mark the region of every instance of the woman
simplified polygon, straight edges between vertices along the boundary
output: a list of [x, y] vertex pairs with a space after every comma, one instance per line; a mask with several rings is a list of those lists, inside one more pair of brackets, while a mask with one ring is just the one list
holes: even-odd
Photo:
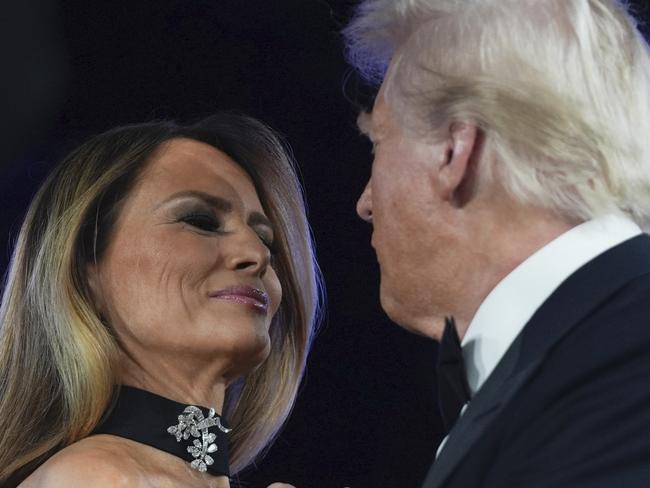
[[320, 284], [300, 189], [291, 161], [275, 135], [262, 124], [247, 117], [221, 114], [187, 127], [164, 122], [120, 127], [91, 139], [66, 158], [47, 179], [32, 202], [16, 244], [3, 296], [0, 324], [0, 486], [47, 487], [66, 486], [228, 486], [228, 476], [247, 466], [272, 441], [293, 405], [318, 315]]

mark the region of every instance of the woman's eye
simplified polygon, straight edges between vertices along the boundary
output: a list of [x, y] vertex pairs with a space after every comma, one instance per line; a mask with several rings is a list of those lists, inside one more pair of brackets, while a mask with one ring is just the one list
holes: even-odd
[[204, 231], [213, 232], [217, 231], [219, 229], [220, 225], [219, 221], [214, 218], [213, 216], [205, 214], [190, 214], [182, 217], [180, 220], [196, 228]]
[[277, 250], [274, 240], [264, 235], [258, 234], [259, 238], [264, 245], [268, 248], [271, 254], [275, 254]]

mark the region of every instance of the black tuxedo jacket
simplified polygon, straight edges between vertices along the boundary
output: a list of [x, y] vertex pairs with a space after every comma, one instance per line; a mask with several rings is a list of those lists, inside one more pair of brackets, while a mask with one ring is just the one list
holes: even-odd
[[451, 431], [447, 443], [427, 475], [423, 488], [602, 488], [650, 488], [650, 236], [643, 235], [629, 240], [597, 257], [569, 277], [545, 302], [526, 325]]

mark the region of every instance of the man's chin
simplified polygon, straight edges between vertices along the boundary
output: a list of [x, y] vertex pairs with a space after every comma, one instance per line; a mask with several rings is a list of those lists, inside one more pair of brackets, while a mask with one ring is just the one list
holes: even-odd
[[443, 319], [415, 317], [408, 313], [409, 308], [395, 299], [382, 288], [380, 295], [380, 301], [382, 308], [386, 314], [395, 324], [410, 332], [421, 336], [438, 340], [440, 335], [437, 326], [438, 322], [443, 322]]

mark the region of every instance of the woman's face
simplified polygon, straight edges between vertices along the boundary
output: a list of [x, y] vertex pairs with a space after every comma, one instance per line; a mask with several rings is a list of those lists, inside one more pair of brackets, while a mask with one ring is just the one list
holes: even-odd
[[190, 365], [198, 361], [221, 361], [226, 376], [234, 377], [256, 366], [266, 358], [270, 349], [269, 326], [281, 300], [281, 285], [270, 263], [274, 229], [266, 217], [250, 177], [226, 155], [209, 145], [189, 139], [178, 138], [164, 143], [156, 152], [132, 191], [125, 200], [105, 254], [90, 274], [90, 282], [101, 312], [114, 330], [124, 351], [137, 361], [156, 356]]

